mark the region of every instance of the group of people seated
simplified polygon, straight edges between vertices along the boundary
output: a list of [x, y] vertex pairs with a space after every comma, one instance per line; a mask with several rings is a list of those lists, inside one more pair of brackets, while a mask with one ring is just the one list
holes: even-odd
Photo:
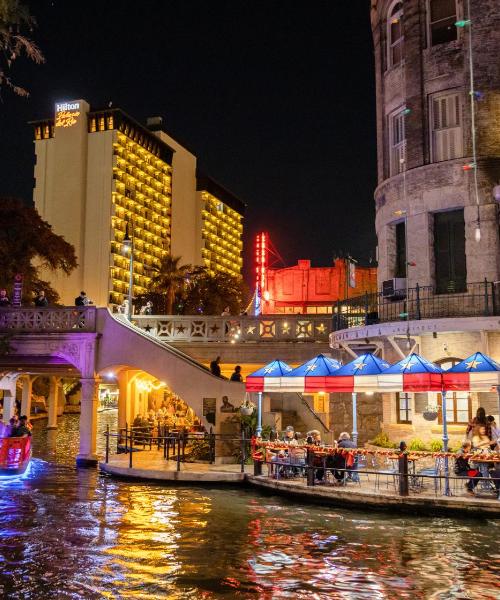
[[0, 438], [9, 437], [30, 437], [31, 435], [32, 426], [28, 419], [26, 415], [21, 416], [15, 415], [9, 420], [8, 425], [3, 425], [0, 420]]
[[166, 430], [185, 429], [193, 431], [198, 430], [200, 423], [194, 412], [183, 403], [179, 401], [179, 403], [175, 404], [166, 405], [156, 410], [151, 409], [144, 415], [138, 414], [134, 419], [132, 426], [135, 432], [140, 435], [155, 436], [162, 436]]
[[478, 462], [469, 456], [473, 454], [483, 461], [492, 453], [500, 453], [500, 431], [492, 415], [487, 416], [483, 407], [479, 407], [473, 420], [468, 424], [466, 432], [467, 438], [463, 443], [455, 462], [454, 469], [454, 474], [459, 477], [469, 478], [465, 485], [467, 493], [473, 496], [475, 489], [483, 477], [490, 477], [495, 488], [497, 495], [500, 500], [500, 462], [494, 461], [483, 463], [482, 472]]
[[[321, 440], [321, 433], [317, 430], [312, 430], [307, 433], [305, 438], [301, 438], [299, 433], [295, 432], [294, 427], [290, 425], [285, 428], [284, 434], [280, 442], [288, 447], [272, 451], [271, 462], [276, 467], [274, 471], [276, 477], [286, 477], [303, 475], [306, 464], [306, 455], [304, 449], [297, 446], [305, 444], [311, 446], [324, 447], [325, 443]], [[352, 455], [334, 454], [326, 454], [325, 457], [314, 456], [315, 483], [324, 483], [327, 470], [332, 473], [335, 484], [342, 485], [347, 480], [357, 481], [357, 457]], [[356, 448], [355, 444], [351, 439], [349, 433], [343, 432], [330, 448]]]

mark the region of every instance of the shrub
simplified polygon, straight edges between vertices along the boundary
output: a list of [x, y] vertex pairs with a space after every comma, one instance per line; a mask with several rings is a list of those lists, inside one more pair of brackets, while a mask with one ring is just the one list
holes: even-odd
[[432, 439], [429, 445], [431, 451], [434, 452], [438, 452], [442, 450], [442, 441], [437, 439], [433, 440]]
[[386, 432], [381, 432], [368, 443], [384, 448], [396, 448], [399, 446], [390, 440]]
[[427, 450], [426, 444], [420, 439], [418, 438], [414, 438], [416, 439], [411, 440], [408, 445], [408, 450], [413, 451], [423, 451]]

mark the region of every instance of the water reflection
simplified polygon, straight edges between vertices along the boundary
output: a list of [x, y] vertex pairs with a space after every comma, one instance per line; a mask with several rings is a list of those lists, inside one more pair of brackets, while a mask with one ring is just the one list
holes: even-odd
[[[57, 432], [42, 432], [38, 424], [35, 451], [37, 458], [28, 477], [0, 485], [0, 596], [8, 598], [122, 598], [144, 599], [169, 598], [233, 598], [384, 599], [403, 598], [426, 599], [499, 598], [500, 555], [497, 549], [498, 521], [466, 521], [447, 519], [425, 519], [304, 506], [273, 497], [258, 495], [247, 489], [174, 488], [122, 482], [99, 476], [95, 470], [76, 470], [73, 460], [78, 448], [78, 416], [64, 417]], [[103, 413], [100, 430], [117, 415]]]

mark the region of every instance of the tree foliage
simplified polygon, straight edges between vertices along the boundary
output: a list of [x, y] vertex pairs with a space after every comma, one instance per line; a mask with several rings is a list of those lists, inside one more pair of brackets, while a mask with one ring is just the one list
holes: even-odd
[[244, 309], [249, 296], [248, 289], [243, 280], [222, 272], [210, 273], [205, 267], [200, 267], [192, 274], [186, 287], [182, 302], [183, 308], [182, 313], [188, 314], [220, 315], [225, 308], [229, 307], [231, 314], [238, 315]]
[[59, 295], [52, 287], [49, 282], [41, 279], [39, 274], [42, 267], [51, 271], [60, 270], [69, 275], [78, 264], [73, 246], [65, 241], [63, 237], [54, 233], [50, 225], [44, 221], [33, 207], [27, 206], [20, 200], [9, 198], [2, 198], [0, 202], [0, 287], [5, 288], [11, 293], [14, 276], [19, 273], [23, 275], [23, 281], [24, 301], [31, 301], [33, 291], [44, 289], [50, 303], [57, 302]]
[[23, 55], [37, 64], [44, 62], [43, 54], [33, 40], [26, 36], [25, 31], [32, 32], [36, 25], [36, 20], [30, 13], [29, 8], [19, 0], [0, 0], [0, 91], [4, 85], [18, 95], [26, 97], [30, 94], [26, 89], [14, 83], [9, 75], [13, 62]]
[[152, 292], [160, 293], [165, 296], [165, 310], [168, 315], [173, 314], [173, 308], [177, 296], [181, 295], [188, 276], [193, 267], [190, 265], [180, 265], [181, 257], [168, 254], [162, 260], [158, 270], [152, 279]]

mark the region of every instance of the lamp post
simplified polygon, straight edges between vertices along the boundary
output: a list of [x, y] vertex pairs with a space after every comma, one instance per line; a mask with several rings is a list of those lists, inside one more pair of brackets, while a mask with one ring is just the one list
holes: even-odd
[[442, 394], [442, 403], [441, 407], [442, 413], [442, 422], [443, 434], [442, 438], [443, 442], [443, 452], [445, 453], [444, 462], [445, 488], [444, 492], [446, 496], [450, 496], [449, 477], [449, 463], [447, 454], [448, 450], [448, 441], [449, 441], [447, 425], [447, 414], [446, 393], [443, 389]]
[[132, 310], [133, 288], [133, 274], [134, 258], [134, 254], [133, 231], [131, 236], [129, 233], [129, 226], [127, 222], [125, 235], [123, 241], [124, 249], [128, 252], [130, 252], [129, 267], [129, 278], [128, 301], [127, 318], [130, 322], [132, 318]]
[[258, 392], [258, 407], [257, 420], [256, 435], [259, 439], [260, 438], [262, 434], [262, 392]]

